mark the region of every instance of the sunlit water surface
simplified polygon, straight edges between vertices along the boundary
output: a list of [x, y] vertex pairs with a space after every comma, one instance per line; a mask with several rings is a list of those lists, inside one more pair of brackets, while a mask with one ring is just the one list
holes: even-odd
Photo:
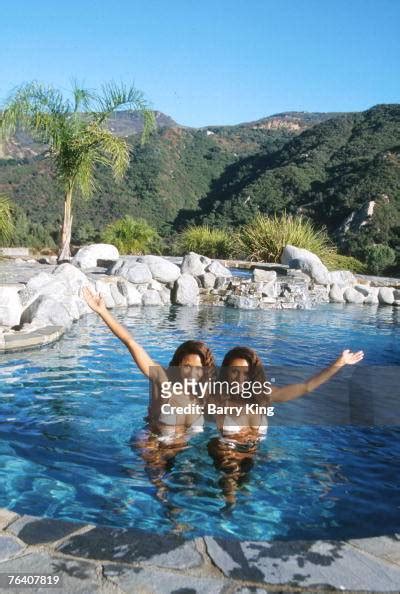
[[[178, 453], [165, 470], [159, 471], [143, 459], [139, 449], [131, 445], [136, 433], [143, 429], [148, 397], [148, 383], [135, 366], [127, 350], [94, 313], [76, 322], [60, 341], [38, 350], [0, 356], [0, 505], [21, 513], [123, 527], [132, 527], [159, 532], [179, 532], [188, 537], [207, 534], [244, 539], [340, 538], [400, 532], [400, 431], [396, 417], [399, 400], [398, 383], [393, 377], [400, 368], [399, 324], [400, 311], [394, 307], [324, 306], [308, 311], [248, 311], [219, 307], [158, 307], [113, 309], [113, 313], [158, 362], [167, 365], [177, 344], [190, 338], [205, 340], [212, 347], [220, 363], [224, 352], [236, 344], [246, 344], [258, 350], [267, 368], [280, 365], [289, 370], [295, 365], [312, 373], [331, 362], [344, 348], [365, 350], [365, 360], [360, 364], [367, 375], [371, 365], [391, 368], [391, 385], [382, 387], [381, 398], [371, 414], [371, 399], [354, 380], [350, 406], [345, 397], [337, 405], [331, 385], [292, 403], [278, 404], [265, 441], [261, 444], [251, 469], [235, 489], [236, 503], [229, 506], [223, 492], [224, 474], [216, 468], [207, 450], [207, 443], [216, 433], [212, 424], [192, 439], [188, 448]], [[370, 427], [357, 423], [365, 418], [372, 419]]]

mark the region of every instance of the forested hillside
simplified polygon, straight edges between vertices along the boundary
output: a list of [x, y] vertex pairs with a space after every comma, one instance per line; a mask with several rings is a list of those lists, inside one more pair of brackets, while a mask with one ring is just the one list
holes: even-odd
[[[357, 250], [364, 242], [373, 240], [380, 243], [388, 243], [394, 248], [398, 247], [400, 226], [400, 105], [380, 105], [361, 113], [344, 114], [325, 121], [305, 131], [274, 152], [260, 152], [229, 166], [215, 182], [210, 193], [199, 202], [197, 211], [181, 211], [178, 218], [179, 227], [191, 222], [206, 223], [218, 226], [238, 225], [251, 219], [256, 212], [271, 213], [285, 209], [289, 212], [305, 213], [320, 225], [326, 225], [332, 236], [346, 249]], [[369, 204], [372, 216], [366, 217]], [[345, 225], [346, 218], [353, 219]]]
[[[250, 220], [256, 212], [270, 213], [283, 211], [306, 214], [319, 225], [326, 225], [331, 235], [346, 253], [359, 253], [367, 242], [385, 243], [398, 250], [400, 223], [400, 105], [378, 105], [364, 112], [343, 114], [308, 114], [297, 111], [235, 126], [213, 126], [197, 129], [180, 126], [158, 111], [158, 128], [146, 146], [141, 147], [137, 133], [129, 137], [132, 149], [131, 163], [123, 182], [116, 184], [108, 172], [99, 168], [97, 175], [98, 189], [90, 200], [84, 201], [77, 197], [74, 207], [73, 243], [95, 241], [106, 224], [126, 214], [147, 219], [164, 237], [192, 223], [207, 223], [219, 227], [237, 226]], [[0, 160], [0, 192], [6, 193], [16, 205], [18, 222], [15, 243], [56, 241], [62, 213], [62, 195], [44, 152], [34, 145], [35, 150], [19, 159], [20, 152]], [[140, 131], [136, 121], [124, 114], [110, 124], [118, 134], [125, 135]], [[19, 152], [24, 138], [19, 137]]]

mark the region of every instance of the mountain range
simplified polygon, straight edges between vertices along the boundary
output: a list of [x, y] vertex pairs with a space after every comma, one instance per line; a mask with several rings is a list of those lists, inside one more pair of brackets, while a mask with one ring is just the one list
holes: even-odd
[[[94, 241], [105, 224], [126, 214], [146, 218], [163, 236], [170, 236], [191, 223], [206, 223], [219, 227], [235, 227], [250, 220], [258, 212], [269, 213], [285, 211], [307, 215], [319, 226], [324, 225], [344, 252], [356, 254], [368, 242], [384, 243], [398, 250], [400, 229], [400, 104], [381, 104], [362, 112], [340, 113], [287, 112], [236, 125], [195, 128], [180, 125], [164, 113], [156, 112], [157, 130], [145, 146], [140, 146], [141, 117], [135, 112], [117, 112], [107, 124], [115, 133], [128, 138], [131, 148], [130, 166], [122, 183], [115, 183], [108, 171], [101, 167], [97, 170], [98, 189], [90, 200], [75, 199], [73, 243]], [[63, 210], [62, 193], [43, 147], [34, 142], [26, 134], [20, 133], [3, 147], [0, 156], [0, 190], [13, 200], [27, 233], [54, 240], [57, 236]]]

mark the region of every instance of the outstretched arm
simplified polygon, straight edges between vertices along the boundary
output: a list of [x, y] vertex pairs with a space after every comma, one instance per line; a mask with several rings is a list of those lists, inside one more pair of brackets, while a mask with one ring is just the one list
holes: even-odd
[[352, 365], [361, 361], [364, 355], [363, 351], [359, 351], [354, 353], [347, 349], [342, 352], [342, 353], [331, 365], [302, 383], [292, 384], [281, 387], [272, 387], [271, 398], [273, 402], [283, 402], [295, 399], [307, 393], [311, 392], [327, 381], [346, 365]]
[[82, 292], [86, 302], [92, 310], [99, 314], [99, 315], [117, 337], [126, 345], [139, 369], [149, 378], [151, 369], [153, 378], [155, 369], [157, 365], [148, 354], [143, 347], [136, 342], [128, 330], [118, 322], [107, 308], [101, 294], [93, 294], [91, 290], [87, 287], [83, 287]]

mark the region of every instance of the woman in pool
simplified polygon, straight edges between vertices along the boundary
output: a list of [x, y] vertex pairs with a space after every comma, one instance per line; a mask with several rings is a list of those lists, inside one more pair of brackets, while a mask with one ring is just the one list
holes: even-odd
[[[189, 438], [192, 434], [203, 430], [204, 414], [177, 414], [163, 413], [160, 407], [167, 402], [172, 407], [183, 407], [193, 404], [198, 404], [198, 396], [187, 390], [178, 395], [174, 394], [168, 399], [162, 397], [162, 382], [182, 382], [185, 378], [199, 381], [214, 377], [215, 371], [215, 361], [212, 352], [203, 341], [189, 340], [178, 346], [167, 369], [156, 363], [141, 345], [137, 343], [127, 329], [117, 321], [107, 309], [101, 295], [92, 293], [86, 286], [82, 291], [84, 298], [93, 311], [97, 312], [111, 330], [127, 347], [139, 369], [151, 381], [146, 429], [134, 433], [130, 440], [131, 449], [139, 450], [145, 465], [145, 469], [156, 489], [156, 496], [166, 505], [173, 523], [177, 523], [176, 509], [167, 502], [168, 487], [165, 480], [166, 472], [172, 471], [176, 455], [187, 447]], [[136, 472], [126, 469], [126, 474], [135, 476]], [[176, 530], [180, 529], [178, 524]]]
[[213, 397], [214, 405], [223, 407], [221, 414], [216, 414], [216, 424], [221, 436], [209, 441], [208, 450], [217, 468], [223, 471], [222, 488], [228, 503], [234, 503], [236, 490], [245, 479], [253, 463], [253, 458], [259, 442], [265, 438], [268, 426], [267, 417], [268, 407], [273, 408], [273, 403], [290, 401], [313, 391], [331, 378], [344, 366], [356, 364], [363, 359], [364, 353], [360, 351], [354, 353], [346, 350], [330, 365], [304, 382], [278, 387], [268, 382], [264, 367], [260, 358], [254, 350], [243, 346], [237, 346], [226, 353], [221, 366], [218, 380], [224, 383], [225, 389], [221, 396]]
[[147, 419], [151, 433], [158, 441], [177, 445], [183, 443], [190, 433], [202, 430], [204, 420], [203, 415], [196, 411], [183, 414], [176, 414], [162, 411], [162, 405], [168, 403], [170, 406], [169, 410], [175, 411], [177, 406], [182, 408], [199, 403], [198, 395], [190, 390], [190, 381], [186, 385], [186, 389], [179, 394], [173, 394], [168, 398], [162, 395], [163, 382], [168, 382], [171, 388], [171, 382], [184, 382], [184, 380], [205, 381], [215, 373], [215, 361], [212, 352], [203, 341], [189, 340], [181, 344], [176, 350], [167, 369], [155, 362], [141, 345], [137, 343], [128, 330], [116, 320], [106, 307], [103, 298], [98, 294], [93, 294], [89, 287], [84, 287], [82, 291], [84, 298], [93, 311], [97, 313], [113, 332], [127, 347], [139, 369], [151, 381], [151, 388]]

